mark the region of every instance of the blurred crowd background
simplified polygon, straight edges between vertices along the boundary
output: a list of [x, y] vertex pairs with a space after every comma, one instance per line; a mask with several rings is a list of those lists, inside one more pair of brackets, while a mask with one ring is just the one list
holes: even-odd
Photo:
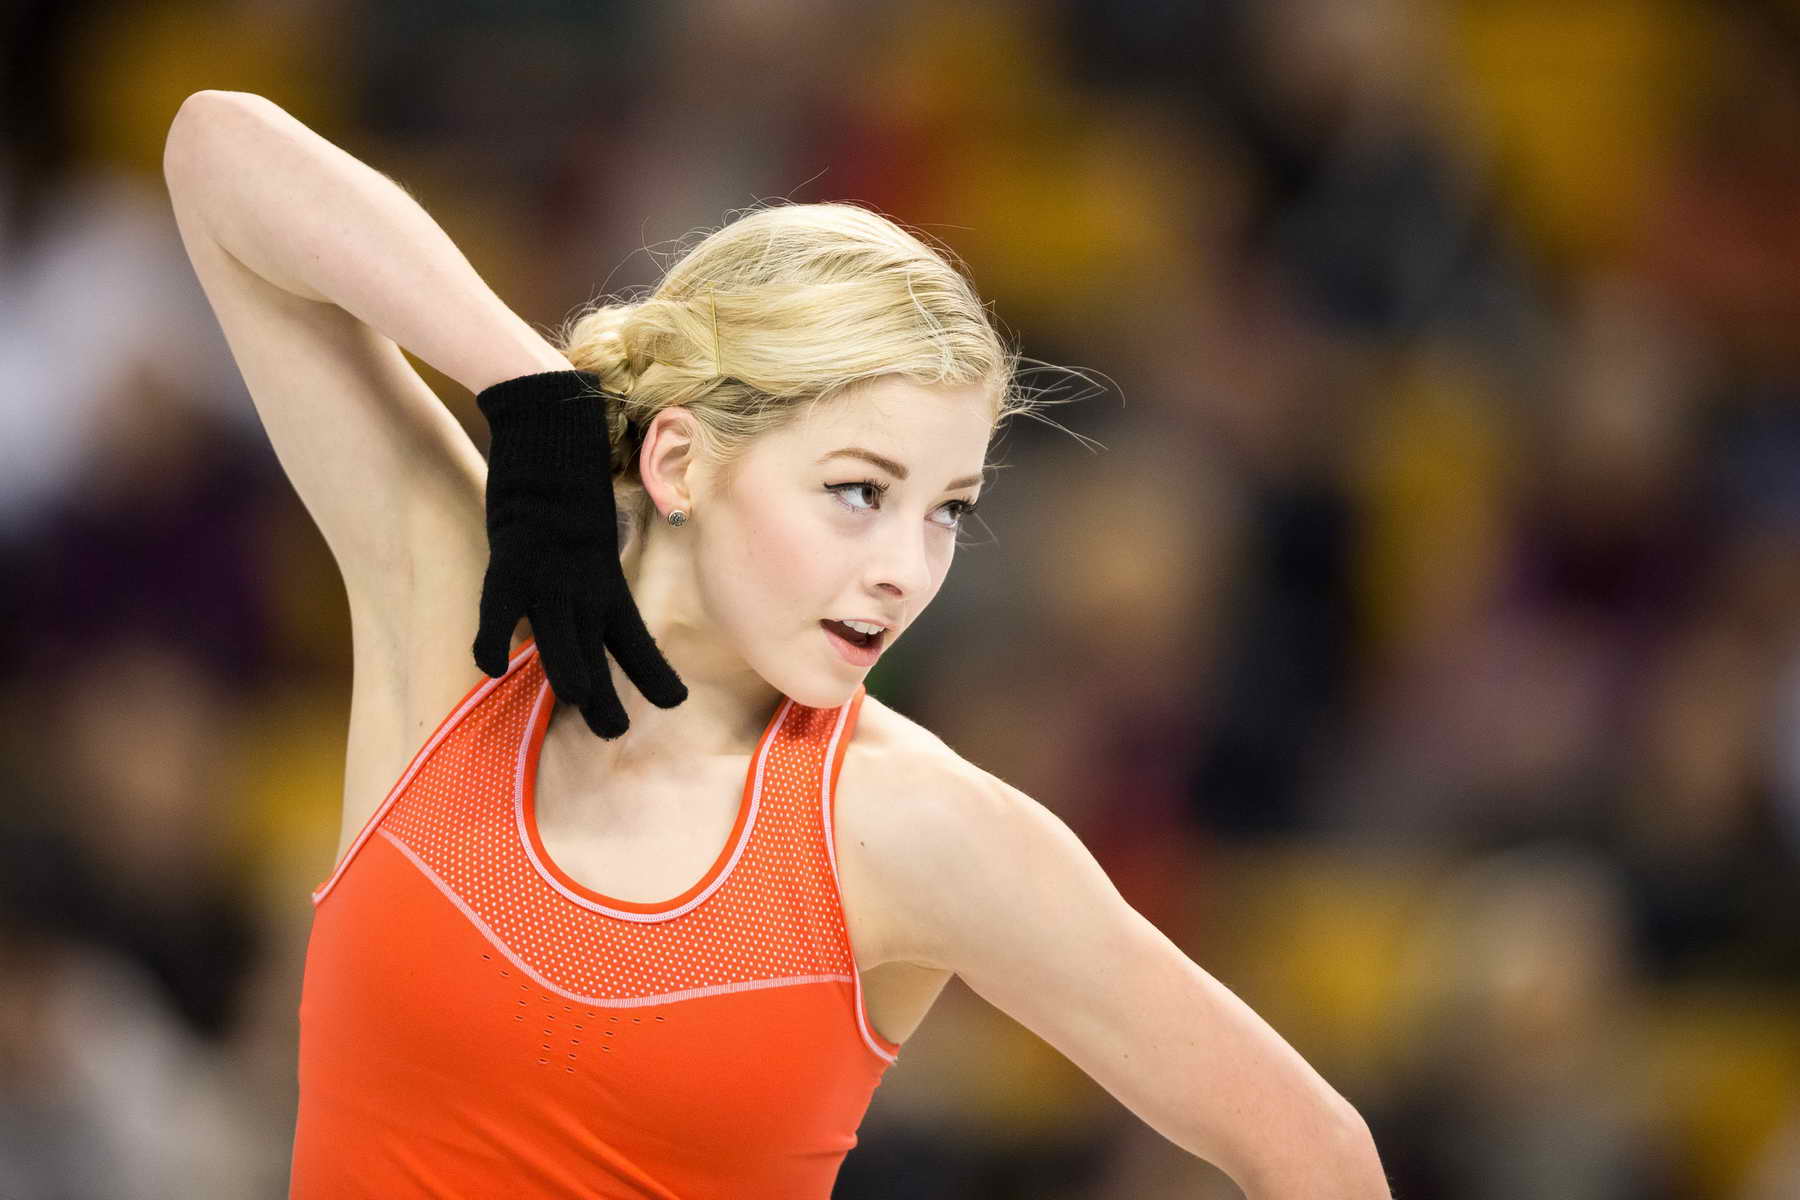
[[[314, 887], [333, 865], [352, 665], [346, 600], [330, 553], [283, 476], [180, 245], [161, 173], [162, 142], [180, 101], [203, 87], [257, 92], [410, 188], [509, 305], [546, 331], [591, 297], [655, 282], [676, 240], [761, 200], [858, 200], [953, 247], [1026, 354], [1090, 374], [1027, 379], [1081, 399], [1007, 429], [973, 537], [925, 619], [870, 675], [869, 689], [1066, 819], [1136, 907], [1268, 1020], [1370, 1120], [1398, 1200], [1771, 1200], [1800, 1196], [1800, 4], [1790, 0], [674, 0], [653, 4], [566, 0], [12, 0], [0, 16], [0, 1195], [13, 1200], [284, 1196], [296, 1101], [296, 1010]], [[953, 982], [880, 1088], [835, 1193], [844, 1199], [1156, 1200], [1237, 1195], [1221, 1174], [1163, 1140], [1042, 1042]], [[480, 447], [487, 432], [469, 394], [423, 369]]]

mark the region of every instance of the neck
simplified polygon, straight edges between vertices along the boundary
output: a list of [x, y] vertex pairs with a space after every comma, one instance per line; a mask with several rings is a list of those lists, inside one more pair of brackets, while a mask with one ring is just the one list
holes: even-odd
[[615, 779], [632, 774], [669, 774], [702, 767], [710, 758], [753, 754], [758, 739], [783, 697], [720, 639], [718, 629], [697, 609], [698, 590], [690, 576], [689, 559], [652, 538], [632, 537], [620, 561], [637, 608], [657, 646], [688, 688], [688, 698], [673, 709], [663, 709], [648, 702], [609, 654], [607, 661], [615, 692], [628, 717], [629, 729], [611, 741], [596, 738], [576, 708], [558, 704], [545, 736], [556, 741], [581, 779]]

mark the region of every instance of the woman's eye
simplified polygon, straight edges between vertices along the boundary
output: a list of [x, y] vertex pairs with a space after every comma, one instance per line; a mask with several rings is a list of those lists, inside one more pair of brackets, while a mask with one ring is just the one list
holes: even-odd
[[[827, 485], [826, 490], [836, 493], [841, 500], [847, 490], [866, 489], [878, 494], [885, 490], [884, 486], [874, 481], [859, 481], [834, 485]], [[846, 503], [846, 506], [856, 511], [866, 511], [876, 507], [872, 500], [868, 507]]]
[[945, 507], [951, 510], [954, 520], [945, 527], [952, 529], [959, 529], [963, 519], [976, 509], [976, 503], [958, 500], [949, 502]]
[[[867, 506], [844, 502], [846, 507], [859, 512], [872, 511], [878, 507], [878, 496], [888, 490], [888, 485], [872, 480], [866, 480], [826, 486], [826, 490], [837, 494], [841, 502], [847, 492], [853, 492], [859, 489], [867, 489], [875, 495]], [[976, 508], [976, 503], [959, 500], [946, 502], [943, 508], [950, 510], [954, 519], [949, 522], [934, 522], [946, 529], [954, 531], [960, 528], [961, 520]]]

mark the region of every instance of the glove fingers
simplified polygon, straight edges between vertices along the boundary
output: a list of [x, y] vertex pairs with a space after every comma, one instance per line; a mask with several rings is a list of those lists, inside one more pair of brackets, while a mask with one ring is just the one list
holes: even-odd
[[672, 708], [687, 700], [687, 688], [662, 654], [644, 624], [634, 600], [627, 594], [610, 610], [605, 630], [605, 640], [623, 670], [646, 698], [659, 707]]
[[592, 680], [583, 659], [574, 620], [573, 599], [563, 594], [533, 606], [529, 612], [545, 672], [558, 701], [578, 707], [589, 702]]
[[473, 654], [477, 667], [492, 678], [504, 675], [508, 664], [511, 640], [525, 607], [515, 591], [506, 584], [505, 577], [490, 566], [485, 575], [479, 608], [478, 631], [473, 644]]
[[610, 689], [599, 697], [582, 706], [580, 712], [591, 731], [604, 740], [611, 740], [623, 735], [629, 727], [629, 721], [617, 696]]
[[623, 734], [629, 728], [629, 719], [616, 692], [604, 642], [605, 605], [598, 597], [590, 595], [576, 601], [578, 635], [584, 658], [594, 679], [588, 702], [582, 706], [582, 714], [591, 730], [601, 738], [610, 740]]

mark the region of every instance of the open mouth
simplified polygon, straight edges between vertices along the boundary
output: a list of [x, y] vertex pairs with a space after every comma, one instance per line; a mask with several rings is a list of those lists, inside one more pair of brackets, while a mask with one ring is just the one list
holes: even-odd
[[869, 648], [877, 647], [885, 636], [886, 630], [871, 635], [861, 633], [837, 620], [825, 619], [820, 622], [827, 630], [855, 646]]

